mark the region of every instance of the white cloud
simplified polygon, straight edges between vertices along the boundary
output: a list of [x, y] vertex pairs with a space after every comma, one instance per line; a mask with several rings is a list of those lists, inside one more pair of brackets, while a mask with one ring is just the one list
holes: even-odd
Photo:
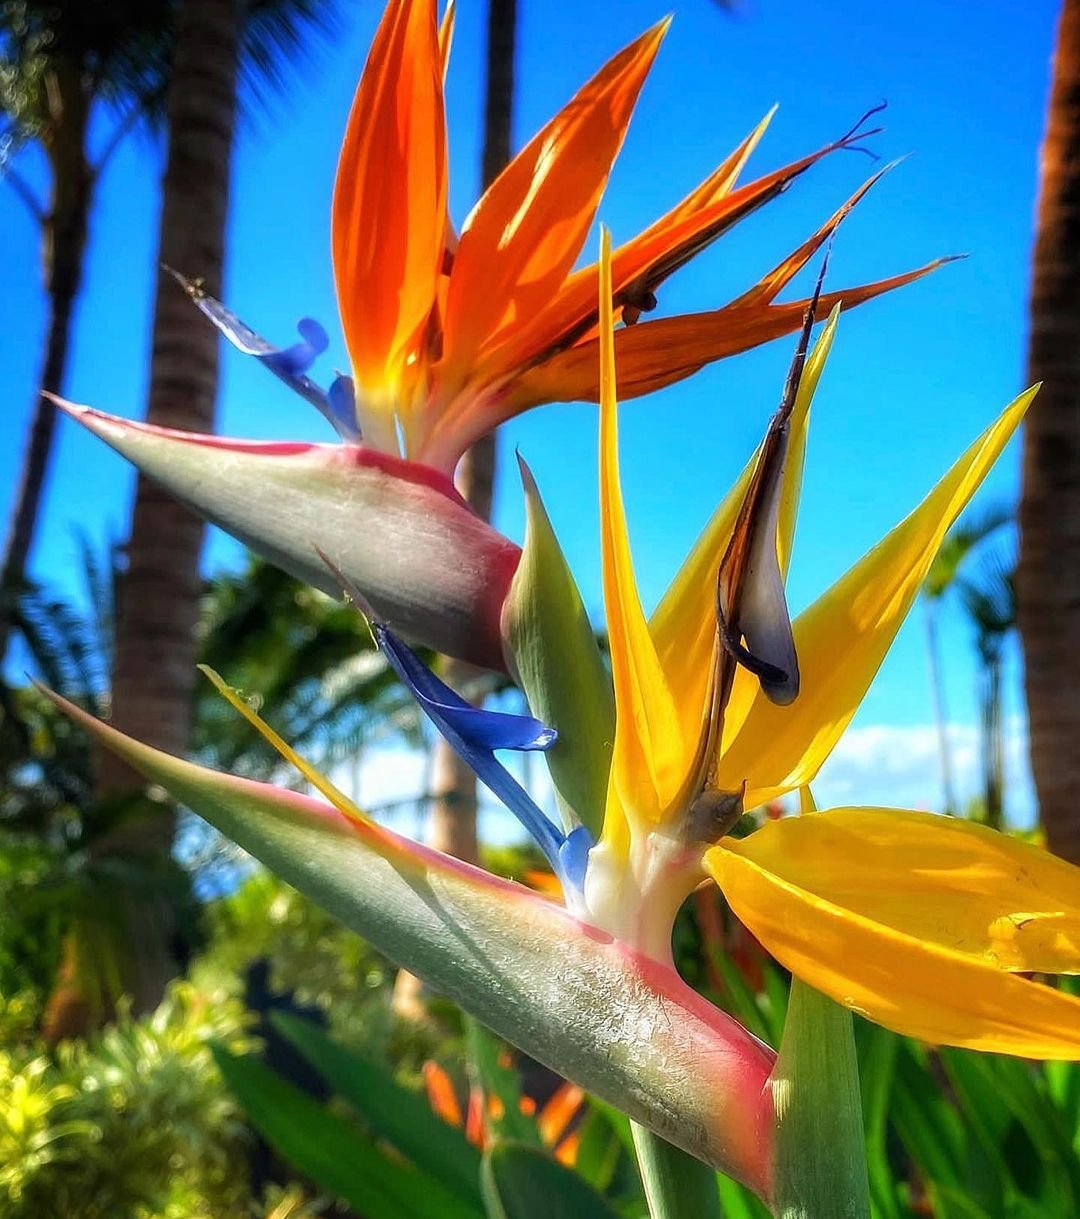
[[[813, 786], [820, 806], [855, 803], [933, 809], [942, 807], [942, 787], [936, 728], [930, 724], [902, 726], [872, 724], [850, 729], [842, 738]], [[1027, 754], [1026, 726], [1020, 718], [1012, 718], [1006, 726], [1006, 812], [1017, 825], [1030, 825], [1034, 819], [1035, 802]], [[974, 725], [951, 724], [948, 732], [956, 793], [961, 806], [981, 792], [978, 732]]]
[[[332, 780], [361, 807], [374, 813], [380, 821], [413, 838], [424, 838], [426, 831], [428, 806], [425, 797], [429, 787], [428, 754], [400, 744], [385, 744], [362, 751], [357, 765], [345, 765], [334, 770]], [[484, 842], [495, 845], [519, 842], [526, 836], [516, 819], [479, 783], [479, 833]], [[535, 755], [502, 755], [502, 760], [530, 792], [533, 798], [553, 820], [558, 821], [550, 778], [543, 760]]]
[[[857, 804], [937, 810], [943, 807], [936, 727], [929, 723], [903, 726], [874, 724], [856, 726], [845, 733], [813, 786], [820, 807]], [[427, 822], [428, 756], [400, 744], [384, 744], [362, 751], [357, 765], [337, 767], [332, 777], [361, 807], [374, 811], [380, 820], [412, 838], [425, 836]], [[1029, 826], [1034, 820], [1035, 801], [1028, 763], [1026, 724], [1016, 716], [1006, 726], [1006, 812], [1014, 825]], [[978, 732], [973, 724], [951, 724], [949, 734], [955, 785], [961, 808], [981, 791]], [[514, 817], [480, 785], [480, 833], [485, 842], [497, 844], [521, 841], [525, 835]], [[529, 790], [539, 805], [557, 821], [550, 779], [541, 756], [503, 755], [503, 760]]]

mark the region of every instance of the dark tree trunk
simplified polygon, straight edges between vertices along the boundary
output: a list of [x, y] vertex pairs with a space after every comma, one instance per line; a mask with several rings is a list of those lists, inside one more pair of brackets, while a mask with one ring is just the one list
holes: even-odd
[[[482, 160], [482, 186], [487, 188], [511, 157], [516, 25], [516, 0], [489, 0], [485, 105], [485, 133]], [[477, 777], [440, 736], [434, 743], [431, 766], [429, 841], [435, 848], [470, 862], [478, 861], [477, 809]], [[456, 475], [457, 488], [484, 520], [491, 520], [497, 458], [496, 435], [492, 432], [479, 440], [464, 454]], [[424, 1014], [419, 980], [404, 971], [398, 978], [394, 998], [395, 1010], [404, 1017], [418, 1018]], [[462, 687], [476, 671], [466, 662], [447, 658], [442, 675], [451, 686]]]
[[[487, 41], [487, 73], [485, 107], [485, 136], [482, 157], [482, 180], [486, 189], [511, 158], [516, 20], [516, 0], [490, 0]], [[475, 775], [441, 737], [435, 742], [432, 769], [431, 843], [439, 849], [475, 863], [477, 857], [477, 787]], [[491, 520], [497, 460], [496, 433], [490, 433], [476, 442], [463, 457], [455, 478], [460, 491], [482, 519]], [[465, 683], [473, 671], [465, 662], [450, 659], [444, 665], [444, 677], [452, 687]]]
[[[117, 728], [170, 753], [183, 755], [189, 745], [195, 673], [195, 629], [201, 593], [199, 563], [204, 531], [200, 521], [148, 480], [138, 478], [125, 574], [121, 586], [112, 692], [112, 719]], [[221, 296], [243, 4], [240, 0], [188, 0], [180, 7], [177, 46], [168, 102], [169, 140], [163, 191], [159, 261], [203, 280], [209, 293]], [[158, 271], [147, 421], [197, 432], [213, 431], [218, 375], [218, 339], [172, 279]], [[170, 902], [135, 893], [128, 896], [132, 957], [129, 981], [137, 1011], [155, 1006], [179, 966]], [[175, 811], [146, 803], [105, 843], [103, 849], [154, 868], [168, 866], [175, 828]], [[100, 757], [99, 790], [106, 799], [143, 789], [143, 781], [109, 753]]]
[[85, 149], [88, 115], [87, 104], [81, 81], [58, 73], [53, 94], [63, 111], [52, 139], [46, 146], [52, 177], [52, 194], [49, 211], [43, 221], [43, 270], [48, 302], [44, 353], [23, 462], [9, 521], [0, 571], [0, 660], [6, 654], [11, 625], [11, 601], [24, 581], [49, 470], [56, 422], [56, 407], [42, 395], [63, 393], [70, 346], [74, 308], [81, 286], [94, 180]]
[[1026, 422], [1018, 592], [1019, 623], [1024, 643], [1032, 761], [1042, 819], [1052, 851], [1080, 864], [1080, 809], [1076, 797], [1080, 778], [1080, 622], [1080, 0], [1063, 0], [1042, 158], [1030, 308], [1031, 325], [1027, 379], [1044, 382]]

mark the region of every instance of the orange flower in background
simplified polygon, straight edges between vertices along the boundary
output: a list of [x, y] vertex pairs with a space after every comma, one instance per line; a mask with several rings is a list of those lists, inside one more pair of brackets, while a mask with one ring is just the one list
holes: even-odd
[[[637, 98], [669, 23], [664, 20], [621, 51], [529, 142], [482, 195], [457, 237], [447, 215], [448, 160], [443, 81], [452, 13], [438, 29], [435, 0], [392, 0], [381, 21], [353, 104], [339, 162], [333, 208], [332, 249], [341, 319], [354, 377], [356, 418], [365, 444], [449, 471], [476, 438], [529, 406], [554, 401], [598, 398], [596, 267], [572, 270], [588, 235]], [[666, 215], [614, 252], [612, 274], [616, 319], [626, 323], [616, 339], [621, 398], [635, 396], [686, 377], [705, 364], [798, 329], [807, 302], [776, 303], [775, 298], [878, 176], [870, 180], [812, 235], [750, 290], [716, 311], [631, 325], [656, 304], [656, 290], [667, 277], [747, 215], [776, 196], [821, 157], [866, 137], [861, 124], [839, 140], [744, 186], [738, 178], [768, 124], [771, 112], [710, 175]], [[848, 308], [927, 273], [937, 264], [823, 297], [824, 309], [842, 298]]]
[[[428, 1060], [423, 1064], [423, 1074], [429, 1105], [435, 1114], [450, 1125], [464, 1130], [470, 1143], [483, 1150], [489, 1142], [487, 1119], [497, 1122], [502, 1117], [502, 1102], [496, 1095], [486, 1096], [476, 1085], [470, 1089], [467, 1108], [464, 1113], [450, 1075], [436, 1061]], [[580, 1137], [574, 1127], [585, 1106], [585, 1092], [576, 1085], [563, 1081], [539, 1109], [535, 1099], [527, 1095], [521, 1095], [519, 1105], [522, 1115], [535, 1118], [539, 1138], [561, 1163], [571, 1167], [575, 1163]]]

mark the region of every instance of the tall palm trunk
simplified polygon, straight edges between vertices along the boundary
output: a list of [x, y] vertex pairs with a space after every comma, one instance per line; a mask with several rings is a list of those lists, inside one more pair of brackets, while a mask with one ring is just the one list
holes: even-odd
[[[486, 189], [510, 159], [511, 151], [516, 19], [516, 0], [490, 0], [488, 20], [485, 131], [482, 167], [483, 185]], [[435, 743], [432, 764], [432, 806], [429, 837], [433, 845], [457, 857], [477, 861], [477, 787], [475, 775], [440, 736]], [[484, 520], [491, 518], [497, 458], [496, 437], [493, 432], [480, 440], [464, 455], [457, 474], [457, 488]], [[464, 661], [448, 660], [443, 673], [451, 686], [467, 682], [471, 669]]]
[[[486, 188], [508, 162], [511, 156], [516, 24], [516, 0], [489, 0], [487, 43], [487, 75], [485, 95], [485, 132], [482, 156], [482, 184]], [[433, 747], [430, 772], [431, 804], [428, 835], [430, 843], [439, 850], [471, 862], [478, 861], [477, 784], [475, 774], [442, 737], [437, 737]], [[463, 457], [455, 477], [459, 491], [483, 520], [491, 519], [497, 458], [496, 436], [492, 432], [475, 443]], [[415, 1020], [425, 1014], [420, 980], [403, 971], [396, 982], [393, 1002], [396, 1013]], [[466, 663], [449, 657], [444, 663], [443, 676], [451, 686], [462, 687], [476, 671]]]
[[1042, 158], [1030, 308], [1031, 322], [1027, 379], [1045, 383], [1027, 419], [1020, 521], [1022, 542], [1018, 574], [1019, 618], [1025, 649], [1032, 764], [1043, 822], [1052, 851], [1080, 864], [1080, 753], [1075, 745], [1080, 736], [1080, 0], [1063, 0]]
[[923, 600], [927, 638], [928, 666], [937, 735], [943, 799], [943, 812], [952, 816], [957, 810], [949, 737], [943, 670], [941, 662], [938, 628], [939, 599], [927, 597], [924, 593]]
[[5, 655], [11, 626], [11, 601], [24, 580], [48, 473], [57, 411], [44, 393], [62, 394], [67, 368], [74, 308], [81, 285], [95, 175], [85, 154], [89, 107], [82, 81], [75, 72], [56, 71], [51, 92], [55, 106], [63, 109], [62, 121], [55, 126], [55, 137], [46, 148], [52, 181], [52, 194], [48, 211], [42, 218], [44, 278], [48, 302], [44, 353], [26, 447], [0, 566], [0, 660]]
[[1004, 791], [1004, 749], [1002, 703], [1002, 661], [1000, 645], [996, 640], [993, 646], [981, 649], [982, 669], [980, 676], [981, 724], [981, 744], [986, 824], [997, 831], [1004, 827], [1003, 795]]
[[[203, 538], [203, 524], [162, 490], [140, 476], [137, 487], [119, 607], [112, 691], [112, 720], [118, 728], [170, 753], [183, 754], [189, 745], [195, 654], [194, 634], [201, 591], [199, 561]], [[238, 58], [243, 11], [242, 0], [187, 0], [180, 6], [176, 51], [168, 101], [169, 147], [163, 186], [159, 261], [202, 279], [210, 293], [221, 296], [236, 98]], [[158, 270], [147, 421], [198, 432], [213, 431], [218, 375], [218, 339], [173, 281]], [[177, 972], [169, 903], [134, 894], [129, 899], [132, 957], [129, 982], [138, 1009], [155, 1006], [167, 981]], [[103, 846], [110, 853], [168, 865], [176, 817], [171, 809], [155, 808], [130, 818]], [[145, 784], [112, 755], [101, 756], [98, 788], [103, 796], [141, 790]]]

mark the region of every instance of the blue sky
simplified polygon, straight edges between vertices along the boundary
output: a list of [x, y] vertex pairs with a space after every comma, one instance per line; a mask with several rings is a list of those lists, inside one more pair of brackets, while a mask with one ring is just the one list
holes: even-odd
[[[519, 146], [609, 55], [673, 7], [675, 19], [643, 95], [600, 213], [618, 242], [634, 234], [709, 172], [775, 101], [781, 107], [750, 168], [763, 172], [834, 138], [884, 98], [886, 131], [872, 142], [884, 160], [913, 153], [873, 191], [844, 226], [829, 269], [832, 287], [886, 275], [951, 252], [971, 257], [845, 318], [816, 402], [790, 596], [798, 610], [914, 505], [948, 464], [1021, 387], [1035, 184], [1056, 4], [989, 0], [975, 6], [927, 0], [891, 5], [822, 0], [810, 7], [756, 0], [726, 14], [710, 0], [600, 0], [589, 5], [521, 0], [516, 141]], [[335, 337], [324, 369], [343, 364], [328, 255], [328, 208], [341, 131], [379, 6], [343, 0], [341, 36], [315, 51], [284, 97], [242, 124], [237, 151], [226, 296], [233, 309], [268, 337], [285, 342], [302, 313], [321, 318]], [[622, 408], [623, 476], [643, 598], [653, 604], [756, 441], [778, 396], [792, 345], [785, 340], [706, 370], [691, 381]], [[161, 152], [148, 138], [126, 142], [102, 181], [67, 395], [123, 415], [141, 415], [145, 402]], [[713, 307], [746, 288], [835, 208], [875, 167], [849, 152], [831, 158], [676, 277], [661, 293], [661, 314]], [[596, 490], [596, 412], [590, 405], [559, 405], [536, 412], [504, 428], [503, 454], [518, 444], [533, 467], [590, 609], [600, 618]], [[98, 538], [123, 534], [133, 482], [131, 471], [99, 442], [64, 421], [33, 566], [35, 575], [70, 588], [76, 577], [76, 528]], [[6, 369], [6, 444], [0, 448], [0, 484], [11, 497], [40, 354], [43, 314], [37, 232], [12, 191], [0, 184], [0, 265], [5, 301], [0, 356]], [[449, 81], [453, 215], [460, 224], [475, 198], [478, 178], [484, 4], [462, 0]], [[323, 421], [260, 370], [224, 353], [220, 430], [243, 436], [325, 438]], [[908, 742], [930, 719], [921, 623], [915, 618], [900, 638], [856, 722], [865, 740]], [[963, 726], [974, 716], [971, 638], [958, 612], [946, 624], [949, 689], [955, 717]], [[891, 781], [892, 802], [934, 803], [932, 762]], [[507, 460], [496, 503], [498, 527], [520, 538], [523, 506]], [[991, 477], [989, 496], [1015, 496], [1019, 453], [1014, 445]], [[207, 549], [208, 569], [237, 562], [233, 544], [216, 535]], [[885, 800], [871, 765], [852, 798]], [[41, 168], [27, 154], [19, 169], [36, 182]], [[1018, 782], [1014, 806], [1022, 812], [1030, 797]], [[1014, 656], [1011, 714], [1019, 713]]]

